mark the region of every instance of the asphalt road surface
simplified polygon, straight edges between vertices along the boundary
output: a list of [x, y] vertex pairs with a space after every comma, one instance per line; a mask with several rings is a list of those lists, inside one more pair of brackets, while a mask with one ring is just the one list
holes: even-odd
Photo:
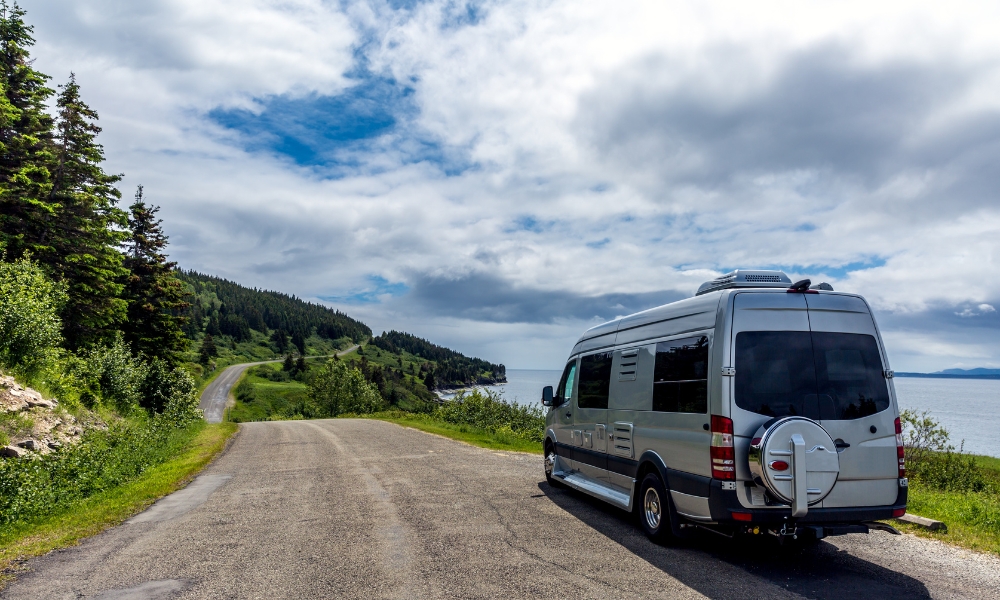
[[[281, 360], [272, 360], [234, 365], [227, 368], [214, 380], [206, 388], [201, 395], [199, 408], [203, 410], [206, 421], [210, 423], [218, 423], [222, 421], [232, 387], [239, 379], [244, 370], [250, 367], [270, 363], [281, 362]], [[355, 345], [337, 354], [339, 356], [349, 353], [359, 346]], [[310, 359], [319, 357], [306, 357]]]
[[1000, 560], [910, 536], [893, 536], [882, 532], [833, 538], [803, 552], [790, 552], [761, 539], [739, 544], [707, 532], [695, 540], [662, 547], [648, 541], [625, 513], [575, 492], [551, 488], [545, 483], [540, 456], [486, 450], [380, 421], [340, 420], [245, 423], [231, 447], [187, 488], [169, 496], [128, 522], [71, 548], [28, 561], [22, 574], [0, 597], [41, 599], [282, 598], [629, 598], [1000, 598]]

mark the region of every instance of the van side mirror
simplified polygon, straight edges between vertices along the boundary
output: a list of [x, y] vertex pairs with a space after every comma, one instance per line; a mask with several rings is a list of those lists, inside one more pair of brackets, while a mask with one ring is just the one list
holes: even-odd
[[541, 405], [549, 407], [553, 406], [553, 386], [545, 386], [542, 391]]

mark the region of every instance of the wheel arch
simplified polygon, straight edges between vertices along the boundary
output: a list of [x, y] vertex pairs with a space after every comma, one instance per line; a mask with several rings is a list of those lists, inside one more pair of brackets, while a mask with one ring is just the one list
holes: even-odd
[[652, 450], [648, 450], [639, 457], [636, 475], [636, 485], [633, 493], [637, 496], [642, 481], [648, 473], [652, 472], [657, 474], [665, 490], [669, 491], [669, 483], [666, 475], [667, 471], [666, 465], [660, 456]]

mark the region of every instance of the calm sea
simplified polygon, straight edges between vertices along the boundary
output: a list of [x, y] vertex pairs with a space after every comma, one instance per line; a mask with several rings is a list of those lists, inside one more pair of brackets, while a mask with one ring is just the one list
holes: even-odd
[[[946, 379], [908, 378], [898, 377], [894, 379], [900, 409], [926, 410], [950, 432], [952, 443], [958, 448], [963, 441], [966, 452], [1000, 457], [1000, 380]], [[556, 386], [562, 372], [555, 370], [521, 370], [507, 369], [508, 384], [488, 387], [503, 394], [506, 399], [528, 405], [538, 405], [542, 387], [546, 385]]]

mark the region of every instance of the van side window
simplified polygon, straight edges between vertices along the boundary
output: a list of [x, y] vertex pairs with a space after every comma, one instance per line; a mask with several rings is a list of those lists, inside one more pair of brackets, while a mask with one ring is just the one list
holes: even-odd
[[576, 369], [576, 361], [572, 360], [565, 368], [554, 397], [560, 399], [560, 404], [569, 400], [571, 396], [575, 379]]
[[605, 352], [582, 357], [580, 363], [580, 372], [578, 388], [578, 408], [587, 408], [604, 409], [608, 408], [609, 389], [612, 366], [612, 352]]
[[694, 413], [707, 413], [707, 386], [708, 340], [707, 336], [699, 336], [657, 343], [653, 383], [653, 410], [663, 412]]

